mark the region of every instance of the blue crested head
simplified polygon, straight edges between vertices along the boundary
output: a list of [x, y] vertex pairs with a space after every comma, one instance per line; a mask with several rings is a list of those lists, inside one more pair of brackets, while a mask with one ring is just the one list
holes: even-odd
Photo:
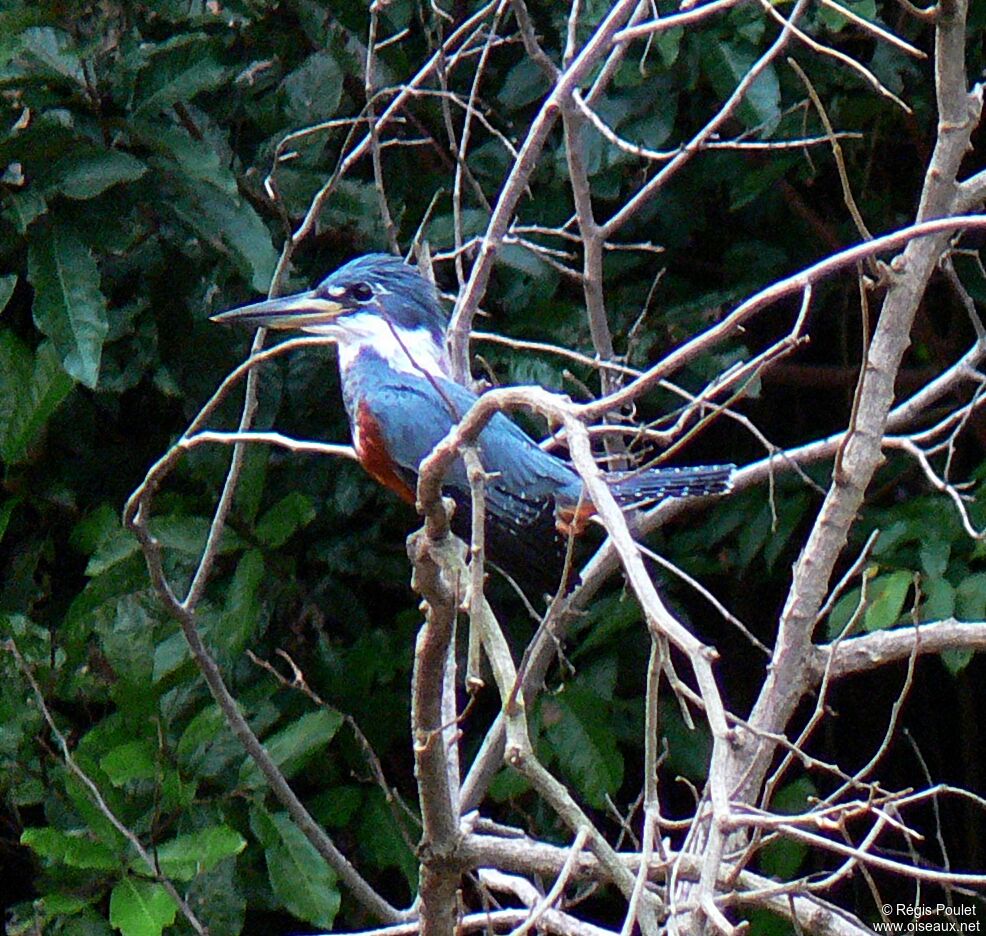
[[397, 370], [448, 374], [449, 367], [445, 344], [446, 317], [434, 286], [412, 267], [397, 257], [376, 253], [356, 258], [336, 270], [309, 291], [260, 302], [214, 316], [212, 320], [306, 332], [334, 340], [339, 348], [341, 366], [344, 372], [364, 353], [373, 353]]
[[[319, 283], [314, 292], [326, 299], [348, 298], [355, 301], [353, 311], [358, 311], [363, 298], [363, 308], [371, 304], [393, 325], [405, 330], [426, 329], [439, 343], [445, 339], [446, 315], [440, 303], [435, 287], [414, 268], [397, 257], [381, 253], [373, 253], [356, 258], [336, 270]], [[366, 287], [373, 291], [372, 297]]]

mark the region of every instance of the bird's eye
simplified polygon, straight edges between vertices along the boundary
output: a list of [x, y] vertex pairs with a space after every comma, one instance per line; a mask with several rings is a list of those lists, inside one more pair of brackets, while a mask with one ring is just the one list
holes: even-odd
[[350, 286], [349, 290], [352, 297], [359, 302], [367, 302], [374, 297], [374, 290], [365, 282], [358, 282]]

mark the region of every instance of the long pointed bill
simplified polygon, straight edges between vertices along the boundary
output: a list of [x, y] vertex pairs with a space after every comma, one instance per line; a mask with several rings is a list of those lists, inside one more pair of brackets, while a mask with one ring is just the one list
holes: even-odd
[[319, 297], [311, 291], [255, 303], [223, 312], [211, 317], [211, 321], [219, 323], [292, 330], [329, 323], [348, 310], [339, 302]]

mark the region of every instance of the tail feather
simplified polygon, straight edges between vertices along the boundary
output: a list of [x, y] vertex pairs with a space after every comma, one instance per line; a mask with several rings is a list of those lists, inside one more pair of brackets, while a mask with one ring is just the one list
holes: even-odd
[[732, 488], [732, 479], [736, 465], [723, 465], [684, 467], [669, 467], [612, 473], [607, 477], [617, 500], [623, 507], [638, 502], [654, 502], [669, 498], [712, 495], [728, 493]]

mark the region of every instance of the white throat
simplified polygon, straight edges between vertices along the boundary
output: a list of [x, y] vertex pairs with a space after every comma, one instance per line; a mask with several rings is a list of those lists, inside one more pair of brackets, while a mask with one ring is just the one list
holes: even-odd
[[388, 363], [391, 368], [399, 372], [421, 375], [425, 373], [445, 377], [450, 372], [450, 364], [444, 345], [436, 345], [429, 331], [424, 328], [409, 330], [395, 328], [377, 314], [355, 313], [345, 317], [344, 323], [307, 327], [304, 331], [333, 337], [337, 341], [340, 368], [345, 372], [364, 348], [371, 349]]

